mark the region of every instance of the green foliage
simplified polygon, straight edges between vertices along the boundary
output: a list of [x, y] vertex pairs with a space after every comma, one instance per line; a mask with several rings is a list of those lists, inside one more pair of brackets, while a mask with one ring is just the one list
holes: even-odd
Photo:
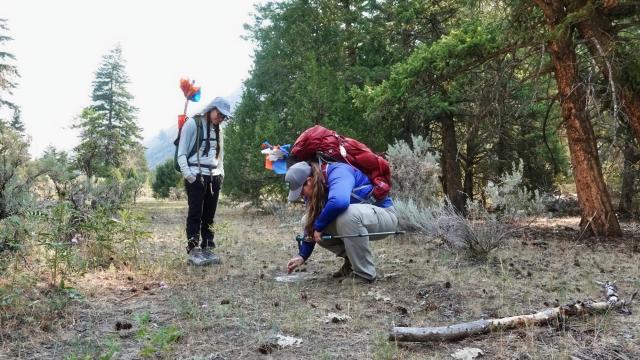
[[[391, 67], [390, 77], [379, 86], [353, 91], [357, 106], [365, 109], [369, 120], [382, 126], [384, 137], [407, 139], [414, 134], [423, 134], [421, 130], [428, 126], [430, 122], [437, 121], [445, 114], [458, 113], [461, 103], [455, 99], [457, 95], [451, 87], [451, 81], [471, 67], [486, 60], [501, 44], [498, 40], [499, 29], [494, 24], [485, 22], [479, 17], [474, 17], [432, 43], [423, 44], [414, 51], [403, 61]], [[398, 119], [403, 119], [404, 124], [398, 127]]]
[[55, 198], [59, 201], [68, 200], [71, 194], [73, 188], [74, 182], [78, 177], [78, 173], [72, 170], [72, 164], [69, 156], [67, 152], [58, 150], [51, 146], [45, 150], [42, 157], [38, 160], [40, 168], [44, 171], [45, 175], [43, 181], [47, 181], [42, 186], [41, 194], [47, 196], [49, 187], [47, 183], [51, 183], [55, 192]]
[[[17, 106], [5, 98], [4, 97], [5, 93], [12, 95], [12, 90], [16, 88], [15, 78], [20, 77], [16, 66], [12, 64], [11, 60], [15, 60], [15, 56], [10, 53], [2, 50], [3, 44], [13, 39], [7, 35], [9, 29], [6, 24], [6, 19], [0, 18], [0, 110], [4, 110], [4, 108], [14, 109], [14, 114], [18, 114], [19, 119], [19, 114]], [[0, 118], [0, 128], [6, 121]]]
[[151, 334], [140, 352], [140, 356], [147, 358], [154, 357], [155, 354], [159, 352], [166, 352], [171, 351], [173, 344], [180, 340], [183, 334], [177, 327], [173, 325], [162, 327]]
[[89, 178], [95, 175], [106, 176], [112, 169], [117, 168], [126, 163], [129, 153], [140, 151], [141, 130], [136, 123], [136, 115], [137, 109], [131, 104], [133, 97], [126, 88], [129, 81], [125, 71], [121, 48], [117, 46], [105, 55], [97, 71], [93, 85], [92, 104], [82, 112], [75, 127], [81, 129], [81, 143], [74, 149], [77, 155], [76, 164]]
[[19, 213], [21, 209], [26, 207], [32, 202], [32, 195], [30, 192], [32, 177], [29, 167], [28, 143], [15, 130], [8, 128], [0, 128], [0, 220]]
[[79, 227], [84, 238], [84, 257], [88, 268], [106, 268], [113, 264], [118, 265], [137, 266], [140, 253], [140, 243], [151, 235], [145, 230], [147, 223], [143, 215], [125, 209], [118, 212], [118, 218], [114, 217], [109, 208], [98, 208], [89, 215]]
[[74, 343], [72, 353], [64, 357], [65, 360], [93, 360], [91, 359], [108, 360], [112, 359], [121, 349], [120, 341], [115, 338], [109, 338], [102, 344], [93, 340], [80, 340]]
[[170, 193], [170, 189], [180, 186], [182, 178], [181, 174], [174, 169], [173, 159], [169, 159], [164, 163], [156, 168], [155, 173], [155, 178], [152, 184], [152, 188], [154, 197], [159, 198], [168, 198]]
[[[224, 192], [236, 199], [258, 202], [267, 188], [281, 195], [284, 191], [281, 178], [262, 168], [264, 159], [259, 153], [261, 143], [266, 140], [273, 144], [292, 143], [303, 130], [318, 123], [361, 141], [378, 151], [386, 150], [387, 142], [379, 139], [377, 128], [363, 121], [362, 110], [352, 108], [351, 87], [380, 82], [385, 77], [389, 64], [399, 57], [386, 43], [388, 15], [378, 5], [371, 2], [352, 3], [347, 6], [339, 2], [322, 0], [313, 2], [289, 1], [260, 5], [254, 24], [248, 27], [249, 37], [257, 44], [254, 65], [250, 78], [244, 83], [245, 91], [235, 114], [235, 120], [225, 128], [225, 161], [232, 165], [225, 168], [226, 175]], [[419, 38], [424, 33], [418, 30]]]
[[384, 333], [376, 334], [373, 346], [373, 359], [378, 360], [391, 360], [397, 358], [398, 348], [396, 343], [388, 340], [388, 335]]
[[9, 124], [10, 127], [19, 132], [24, 134], [25, 130], [25, 127], [23, 121], [22, 123], [21, 115], [21, 111], [16, 105], [14, 108], [14, 113], [10, 123]]
[[153, 356], [160, 352], [167, 352], [171, 350], [173, 344], [177, 342], [183, 335], [182, 331], [173, 325], [163, 326], [154, 331], [150, 328], [151, 322], [151, 317], [149, 311], [145, 311], [134, 315], [134, 320], [138, 325], [138, 330], [135, 337], [144, 341], [140, 354], [143, 358], [155, 357]]
[[122, 263], [130, 262], [134, 265], [137, 265], [141, 251], [140, 245], [142, 241], [151, 237], [152, 233], [144, 229], [148, 228], [148, 223], [144, 215], [128, 210], [122, 210], [119, 212], [120, 220], [116, 222], [118, 225], [114, 236], [121, 246], [118, 252], [118, 257]]
[[44, 249], [46, 261], [50, 274], [50, 284], [64, 288], [65, 279], [79, 269], [76, 263], [76, 256], [74, 246], [77, 242], [73, 242], [73, 237], [77, 230], [73, 222], [74, 216], [74, 211], [68, 202], [61, 202], [52, 209], [48, 219], [46, 229], [40, 232], [36, 240]]
[[88, 178], [92, 178], [95, 174], [103, 174], [108, 171], [105, 158], [110, 156], [104, 150], [104, 144], [107, 140], [106, 135], [100, 128], [104, 127], [104, 118], [93, 109], [89, 107], [84, 109], [78, 119], [78, 123], [74, 126], [81, 129], [81, 143], [74, 148], [75, 156], [74, 162], [76, 168], [83, 172]]
[[0, 220], [0, 251], [11, 250], [17, 250], [22, 245], [28, 234], [28, 229], [20, 217], [15, 214], [4, 219]]

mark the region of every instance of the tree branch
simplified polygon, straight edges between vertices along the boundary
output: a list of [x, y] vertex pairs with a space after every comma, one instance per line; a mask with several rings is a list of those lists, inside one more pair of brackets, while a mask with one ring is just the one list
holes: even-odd
[[589, 314], [594, 314], [616, 309], [626, 314], [630, 314], [630, 308], [632, 301], [621, 300], [617, 293], [617, 289], [614, 282], [600, 283], [603, 292], [606, 297], [606, 301], [596, 302], [591, 301], [577, 302], [554, 308], [546, 309], [533, 314], [516, 316], [494, 319], [483, 319], [449, 326], [416, 328], [412, 327], [394, 327], [389, 336], [389, 341], [418, 342], [452, 340], [459, 340], [473, 335], [489, 333], [493, 331], [538, 325], [544, 325], [555, 321], [560, 322], [571, 316], [579, 316]]

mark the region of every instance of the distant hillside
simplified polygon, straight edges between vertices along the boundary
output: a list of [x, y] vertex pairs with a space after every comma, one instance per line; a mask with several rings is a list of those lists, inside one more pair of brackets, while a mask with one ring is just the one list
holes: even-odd
[[[177, 136], [178, 130], [176, 126], [173, 126], [160, 131], [156, 136], [144, 141], [144, 145], [146, 148], [145, 154], [148, 166], [152, 170], [169, 159], [173, 158], [175, 151], [175, 147], [173, 143]], [[241, 99], [242, 91], [243, 90], [239, 89], [229, 96], [225, 97], [230, 103], [233, 111]], [[199, 106], [204, 106], [204, 103]]]

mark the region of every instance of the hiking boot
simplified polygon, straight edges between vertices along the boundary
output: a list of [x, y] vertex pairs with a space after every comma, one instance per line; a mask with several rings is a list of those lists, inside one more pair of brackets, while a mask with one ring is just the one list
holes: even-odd
[[376, 278], [371, 279], [367, 279], [354, 274], [351, 275], [341, 280], [339, 284], [346, 286], [352, 285], [350, 286], [359, 285], [368, 285], [373, 284], [376, 280]]
[[344, 262], [340, 269], [332, 274], [332, 277], [336, 278], [340, 278], [345, 277], [349, 275], [353, 272], [349, 258], [345, 257]]
[[197, 248], [193, 248], [189, 250], [188, 255], [188, 262], [193, 265], [198, 266], [206, 265], [206, 260], [203, 255], [201, 249]]
[[206, 248], [202, 249], [201, 253], [204, 259], [206, 259], [208, 265], [209, 264], [220, 264], [221, 262], [220, 258], [209, 249], [211, 248]]

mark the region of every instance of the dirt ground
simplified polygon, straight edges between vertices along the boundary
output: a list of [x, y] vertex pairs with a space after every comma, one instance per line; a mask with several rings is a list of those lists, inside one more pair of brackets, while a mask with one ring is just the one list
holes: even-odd
[[[384, 239], [373, 244], [380, 280], [371, 285], [342, 285], [330, 275], [342, 265], [330, 252], [318, 247], [296, 282], [276, 282], [275, 277], [283, 274], [286, 262], [296, 252], [297, 212], [288, 210], [271, 215], [221, 205], [217, 217], [216, 238], [223, 265], [199, 268], [186, 265], [182, 227], [186, 210], [184, 202], [148, 202], [139, 205], [151, 220], [152, 238], [146, 243], [140, 270], [130, 271], [112, 268], [96, 273], [87, 273], [72, 285], [78, 293], [55, 318], [4, 336], [0, 345], [0, 359], [138, 359], [143, 358], [190, 359], [452, 359], [452, 354], [463, 348], [481, 348], [486, 359], [640, 359], [640, 306], [631, 316], [615, 313], [571, 319], [563, 324], [526, 328], [483, 335], [456, 342], [428, 343], [396, 343], [387, 339], [392, 326], [444, 326], [461, 322], [530, 313], [576, 300], [603, 299], [596, 281], [616, 280], [621, 295], [627, 298], [640, 286], [640, 235], [638, 223], [624, 223], [626, 237], [605, 243], [578, 238], [578, 218], [544, 219], [516, 232], [506, 247], [495, 252], [487, 263], [475, 263], [441, 245], [437, 241], [412, 234]], [[282, 347], [276, 345], [278, 335], [294, 337], [302, 342]]]

